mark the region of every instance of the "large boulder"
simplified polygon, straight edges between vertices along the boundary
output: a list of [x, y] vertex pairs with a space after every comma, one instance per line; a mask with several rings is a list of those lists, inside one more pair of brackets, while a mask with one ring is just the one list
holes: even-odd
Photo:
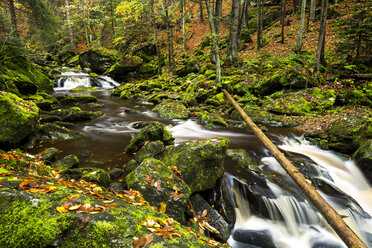
[[165, 150], [165, 147], [162, 141], [158, 140], [157, 141], [153, 141], [148, 143], [144, 148], [138, 151], [135, 155], [135, 159], [138, 163], [142, 163], [143, 160], [147, 158], [154, 158], [159, 159]]
[[37, 132], [31, 137], [35, 140], [33, 141], [48, 140], [65, 140], [79, 138], [86, 137], [86, 134], [83, 133], [78, 131], [71, 130], [53, 123], [49, 123], [39, 126]]
[[59, 109], [51, 111], [50, 114], [53, 115], [61, 117], [62, 121], [69, 122], [76, 122], [90, 120], [94, 118], [96, 118], [103, 115], [103, 111], [89, 111], [81, 110], [80, 108], [76, 107], [72, 107], [68, 109]]
[[166, 203], [166, 214], [173, 218], [180, 221], [184, 221], [184, 214], [191, 192], [190, 188], [181, 179], [177, 177], [176, 173], [166, 166], [160, 161], [154, 158], [150, 158], [144, 160], [139, 167], [127, 175], [126, 180], [128, 187], [139, 191], [143, 195], [144, 199], [150, 203], [150, 205], [160, 208], [162, 204]]
[[196, 60], [186, 61], [181, 67], [177, 68], [175, 72], [178, 77], [183, 77], [191, 73], [198, 73], [200, 69], [198, 64]]
[[111, 67], [114, 63], [113, 59], [109, 56], [100, 54], [99, 53], [95, 51], [90, 50], [83, 53], [79, 56], [79, 60], [80, 64], [83, 68], [87, 68], [91, 69], [91, 71], [96, 73], [101, 74], [103, 73]]
[[11, 93], [5, 92], [0, 92], [0, 144], [13, 144], [19, 142], [31, 134], [35, 131], [37, 126], [39, 115], [39, 109], [33, 102], [25, 101], [15, 95]]
[[86, 181], [93, 182], [97, 183], [105, 187], [109, 186], [111, 181], [111, 177], [109, 176], [108, 172], [102, 169], [96, 168], [74, 168], [72, 169], [67, 169], [61, 172], [62, 177], [70, 179], [74, 179], [77, 180], [82, 179]]
[[125, 55], [117, 62], [109, 68], [105, 73], [116, 80], [121, 80], [126, 78], [128, 73], [133, 72], [134, 72], [139, 69], [143, 61], [140, 57], [137, 56]]
[[136, 152], [139, 149], [147, 142], [159, 140], [163, 142], [164, 145], [169, 145], [173, 144], [174, 139], [171, 135], [171, 134], [161, 123], [157, 122], [152, 122], [141, 130], [140, 132], [131, 139], [129, 144], [125, 147], [125, 152], [130, 153]]
[[161, 118], [172, 119], [185, 119], [189, 117], [190, 113], [186, 107], [181, 103], [174, 101], [170, 102], [164, 102], [157, 105], [152, 109], [153, 112], [157, 112]]
[[326, 130], [327, 137], [327, 145], [329, 149], [334, 149], [334, 150], [348, 154], [352, 154], [363, 144], [366, 138], [372, 138], [372, 120], [363, 120], [354, 115], [338, 119], [330, 123]]
[[190, 187], [193, 192], [202, 191], [213, 188], [217, 179], [223, 174], [223, 164], [226, 153], [226, 150], [229, 144], [229, 140], [225, 138], [212, 138], [207, 140], [183, 142], [175, 146], [169, 146], [165, 152], [163, 161], [166, 165], [175, 166], [179, 169], [185, 181]]
[[367, 141], [363, 143], [354, 154], [353, 156], [359, 168], [362, 170], [368, 181], [372, 184], [372, 138]]

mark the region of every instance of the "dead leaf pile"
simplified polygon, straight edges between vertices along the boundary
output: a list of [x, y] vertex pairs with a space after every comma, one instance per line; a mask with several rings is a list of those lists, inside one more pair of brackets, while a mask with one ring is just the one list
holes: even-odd
[[141, 224], [142, 226], [146, 226], [149, 231], [154, 232], [157, 236], [161, 236], [165, 239], [171, 239], [174, 237], [181, 237], [182, 233], [178, 231], [175, 230], [174, 225], [175, 223], [173, 219], [169, 218], [164, 221], [158, 219], [154, 219], [150, 216], [146, 218], [146, 221], [142, 221]]
[[153, 240], [153, 234], [148, 234], [148, 235], [141, 237], [137, 238], [139, 237], [134, 237], [133, 242], [133, 246], [134, 248], [138, 248], [146, 246], [152, 242]]
[[192, 222], [197, 222], [199, 225], [199, 232], [202, 234], [204, 234], [205, 230], [207, 230], [213, 233], [218, 234], [219, 234], [219, 231], [209, 224], [210, 220], [211, 220], [207, 215], [207, 211], [206, 209], [201, 212], [197, 214], [194, 213], [194, 218], [189, 220]]
[[36, 181], [30, 180], [32, 181], [27, 181], [27, 180], [20, 183], [19, 188], [24, 191], [26, 192], [30, 192], [43, 194], [50, 193], [57, 191], [57, 188], [54, 186], [48, 186], [44, 184], [39, 185]]

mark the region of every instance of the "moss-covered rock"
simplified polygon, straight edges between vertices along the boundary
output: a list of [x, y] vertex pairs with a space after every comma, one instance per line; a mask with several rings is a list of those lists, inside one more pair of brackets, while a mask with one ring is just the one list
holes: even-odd
[[197, 111], [196, 116], [200, 121], [206, 128], [225, 128], [227, 125], [226, 121], [222, 118], [220, 113], [218, 111], [214, 110], [209, 110], [211, 111], [204, 111], [198, 112]]
[[59, 169], [65, 170], [70, 169], [78, 165], [79, 164], [79, 160], [77, 156], [70, 154], [72, 155], [68, 155], [61, 159], [57, 160], [53, 165]]
[[270, 112], [277, 114], [284, 115], [284, 114], [291, 115], [305, 115], [306, 113], [310, 113], [312, 104], [303, 98], [295, 94], [291, 94], [284, 97], [268, 102], [267, 100], [265, 105]]
[[173, 144], [174, 139], [171, 135], [171, 134], [161, 123], [157, 122], [152, 122], [144, 128], [130, 140], [130, 142], [125, 149], [125, 152], [130, 153], [132, 153], [136, 151], [142, 147], [147, 141], [154, 141], [158, 140], [162, 141], [165, 145], [169, 145]]
[[178, 178], [174, 172], [160, 161], [153, 158], [149, 158], [144, 160], [134, 171], [127, 175], [126, 180], [128, 187], [139, 191], [148, 202], [153, 206], [160, 207], [161, 203], [165, 203], [167, 207], [165, 213], [179, 221], [184, 220], [184, 214], [191, 192], [190, 188]]
[[90, 87], [78, 86], [80, 87], [76, 87], [70, 90], [72, 92], [77, 92], [92, 91], [97, 91], [100, 89], [96, 87]]
[[193, 192], [201, 191], [213, 188], [216, 181], [222, 174], [223, 170], [223, 163], [225, 156], [226, 150], [229, 144], [229, 140], [225, 138], [213, 138], [208, 140], [183, 142], [175, 146], [169, 146], [165, 152], [164, 158], [163, 160], [166, 165], [173, 166], [177, 166], [181, 173], [185, 181], [190, 187]]
[[76, 96], [68, 96], [61, 99], [60, 98], [60, 103], [64, 105], [74, 105], [80, 103], [89, 103], [94, 102], [98, 99], [95, 96], [91, 95], [78, 95]]
[[46, 163], [48, 163], [49, 164], [54, 162], [58, 153], [60, 152], [60, 150], [56, 148], [52, 147], [51, 148], [47, 148], [40, 153], [36, 155], [38, 157]]
[[351, 154], [357, 150], [364, 142], [368, 138], [372, 138], [372, 120], [363, 120], [354, 115], [347, 117], [336, 120], [330, 123], [326, 130], [327, 140], [327, 145], [329, 149], [333, 149], [347, 154]]
[[248, 150], [242, 149], [228, 149], [226, 154], [227, 156], [228, 157], [237, 162], [238, 165], [249, 170], [250, 169], [255, 169], [257, 166], [257, 161], [254, 160], [253, 156], [250, 156], [247, 151]]
[[89, 50], [79, 55], [79, 61], [82, 68], [88, 68], [93, 72], [100, 74], [104, 73], [107, 70], [114, 64], [114, 61], [112, 57], [97, 51]]
[[372, 183], [372, 139], [369, 139], [363, 143], [353, 155], [353, 156], [356, 161], [358, 166], [363, 172], [369, 182]]
[[109, 175], [105, 170], [97, 168], [76, 168], [74, 169], [69, 169], [65, 170], [61, 173], [62, 177], [77, 180], [82, 179], [86, 181], [93, 182], [95, 182], [105, 187], [107, 187], [110, 185], [111, 179]]
[[148, 143], [144, 148], [138, 151], [135, 155], [135, 159], [138, 163], [142, 163], [143, 160], [147, 158], [154, 158], [159, 159], [165, 150], [165, 147], [162, 141], [158, 140], [157, 141], [153, 141]]
[[98, 117], [103, 115], [103, 111], [82, 111], [80, 108], [76, 107], [72, 107], [68, 109], [60, 109], [49, 112], [53, 115], [60, 116], [64, 122], [76, 122], [90, 120]]
[[133, 72], [139, 69], [139, 68], [143, 61], [144, 60], [137, 56], [126, 55], [121, 58], [121, 59], [108, 69], [105, 73], [106, 74], [112, 77], [116, 80], [121, 80], [125, 78], [129, 72]]
[[60, 126], [56, 124], [46, 123], [48, 124], [41, 125], [33, 136], [32, 138], [36, 141], [45, 140], [65, 140], [78, 138], [87, 137], [84, 133], [72, 130], [70, 130], [62, 126]]
[[187, 61], [182, 65], [178, 68], [177, 68], [175, 72], [178, 77], [183, 77], [191, 73], [198, 73], [200, 69], [198, 64], [196, 60], [190, 60], [192, 61]]
[[35, 131], [37, 126], [39, 115], [39, 109], [34, 103], [22, 100], [22, 99], [11, 93], [5, 92], [0, 92], [0, 144], [13, 144], [19, 142], [31, 134]]
[[357, 105], [372, 106], [372, 102], [362, 91], [358, 90], [346, 90], [337, 95], [336, 102], [337, 104], [342, 105]]
[[164, 102], [157, 105], [152, 109], [153, 112], [157, 112], [161, 118], [172, 119], [185, 119], [189, 117], [190, 113], [186, 107], [181, 103], [173, 101], [171, 102]]

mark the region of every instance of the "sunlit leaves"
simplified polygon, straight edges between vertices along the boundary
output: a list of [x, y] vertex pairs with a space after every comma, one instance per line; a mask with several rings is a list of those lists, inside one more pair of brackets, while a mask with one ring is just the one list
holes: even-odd
[[138, 248], [146, 246], [152, 242], [153, 240], [153, 234], [150, 234], [146, 235], [147, 236], [136, 238], [138, 237], [134, 237], [133, 242], [133, 246], [134, 248]]

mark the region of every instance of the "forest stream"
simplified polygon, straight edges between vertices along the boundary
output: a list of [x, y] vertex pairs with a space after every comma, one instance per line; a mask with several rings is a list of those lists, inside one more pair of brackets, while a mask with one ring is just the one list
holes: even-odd
[[[72, 140], [60, 141], [44, 141], [37, 144], [30, 152], [35, 153], [47, 147], [55, 147], [61, 150], [60, 157], [70, 154], [76, 154], [80, 161], [80, 167], [96, 167], [106, 169], [120, 168], [130, 160], [129, 155], [123, 154], [124, 148], [129, 142], [130, 138], [141, 130], [136, 127], [139, 123], [157, 121], [165, 125], [175, 139], [175, 143], [195, 139], [201, 140], [213, 137], [227, 137], [230, 141], [228, 154], [224, 164], [225, 170], [220, 188], [207, 195], [213, 201], [224, 192], [228, 193], [230, 202], [225, 202], [222, 206], [232, 205], [235, 209], [235, 223], [228, 242], [232, 247], [284, 247], [319, 247], [346, 247], [318, 212], [305, 198], [299, 189], [251, 131], [244, 129], [205, 129], [196, 120], [172, 120], [162, 119], [155, 113], [151, 111], [151, 103], [124, 100], [111, 96], [110, 89], [119, 84], [106, 76], [93, 80], [85, 73], [64, 73], [55, 83], [55, 97], [67, 95], [90, 94], [97, 97], [97, 103], [105, 105], [100, 109], [104, 113], [101, 117], [88, 121], [77, 123], [72, 129], [86, 133], [86, 137]], [[372, 247], [372, 206], [371, 189], [361, 172], [357, 168], [354, 162], [329, 151], [322, 150], [311, 144], [290, 129], [277, 129], [269, 129], [266, 134], [311, 181], [326, 200], [340, 213], [351, 228], [368, 244]], [[242, 149], [257, 160], [257, 166], [244, 167], [244, 161], [241, 156], [234, 153], [238, 151], [242, 154]], [[89, 92], [69, 92], [70, 88], [81, 86], [100, 86], [101, 90]], [[135, 110], [130, 113], [127, 109]]]

